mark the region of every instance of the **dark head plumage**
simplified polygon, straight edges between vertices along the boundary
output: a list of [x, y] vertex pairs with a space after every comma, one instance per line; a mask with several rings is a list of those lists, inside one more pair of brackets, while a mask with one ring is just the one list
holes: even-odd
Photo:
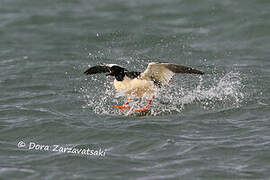
[[117, 79], [115, 80], [121, 81], [123, 80], [125, 76], [125, 72], [129, 72], [124, 68], [116, 65], [113, 65], [110, 69], [109, 75], [108, 73], [106, 76], [110, 75], [108, 76], [113, 76]]

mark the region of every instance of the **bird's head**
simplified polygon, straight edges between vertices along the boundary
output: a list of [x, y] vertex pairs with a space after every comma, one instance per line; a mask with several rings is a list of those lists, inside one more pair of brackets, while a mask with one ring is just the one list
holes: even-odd
[[114, 67], [113, 65], [110, 69], [110, 72], [105, 76], [113, 76], [117, 79], [115, 80], [121, 81], [123, 80], [125, 75], [125, 71], [127, 71], [126, 69], [119, 66], [114, 65]]

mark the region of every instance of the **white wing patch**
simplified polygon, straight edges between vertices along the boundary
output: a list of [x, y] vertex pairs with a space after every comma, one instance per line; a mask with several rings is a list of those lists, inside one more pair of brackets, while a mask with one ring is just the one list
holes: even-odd
[[142, 73], [141, 77], [142, 79], [158, 81], [156, 82], [163, 84], [168, 84], [174, 74], [172, 71], [167, 68], [167, 67], [169, 63], [165, 63], [151, 62], [153, 63], [149, 63], [147, 69]]

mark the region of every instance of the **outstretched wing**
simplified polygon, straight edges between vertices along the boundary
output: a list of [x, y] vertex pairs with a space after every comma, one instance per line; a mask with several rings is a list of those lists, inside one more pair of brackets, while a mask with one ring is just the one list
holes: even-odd
[[204, 74], [203, 72], [192, 68], [181, 65], [168, 63], [154, 62], [150, 62], [152, 63], [149, 63], [147, 68], [141, 75], [141, 77], [142, 79], [151, 80], [158, 84], [159, 85], [167, 84], [175, 73], [183, 73], [196, 74], [200, 74], [200, 75]]
[[89, 75], [100, 73], [105, 73], [110, 72], [110, 67], [105, 65], [99, 65], [91, 67], [84, 72], [84, 74]]

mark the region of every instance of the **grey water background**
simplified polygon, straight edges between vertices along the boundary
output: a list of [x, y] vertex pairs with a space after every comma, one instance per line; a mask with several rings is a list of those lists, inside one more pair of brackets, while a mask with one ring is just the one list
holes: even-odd
[[[226, 0], [222, 1], [214, 0], [123, 1], [51, 0], [42, 1], [32, 0], [0, 0], [0, 179], [148, 179], [190, 179], [195, 180], [207, 179], [270, 179], [270, 97], [270, 65], [269, 61], [270, 35], [270, 1], [266, 0]], [[141, 117], [111, 108], [111, 104], [122, 104], [125, 98], [115, 96], [115, 91], [111, 85], [112, 79], [102, 75], [89, 77], [83, 75], [84, 70], [99, 63], [117, 63], [129, 69], [143, 71], [150, 61], [164, 61], [191, 66], [207, 73], [203, 76], [181, 75], [174, 76], [171, 86], [154, 98], [150, 116]], [[106, 150], [106, 156], [93, 156], [41, 150], [31, 150], [27, 148], [30, 142], [42, 145], [68, 147], [85, 149]], [[22, 140], [27, 146], [18, 149], [17, 144]]]

